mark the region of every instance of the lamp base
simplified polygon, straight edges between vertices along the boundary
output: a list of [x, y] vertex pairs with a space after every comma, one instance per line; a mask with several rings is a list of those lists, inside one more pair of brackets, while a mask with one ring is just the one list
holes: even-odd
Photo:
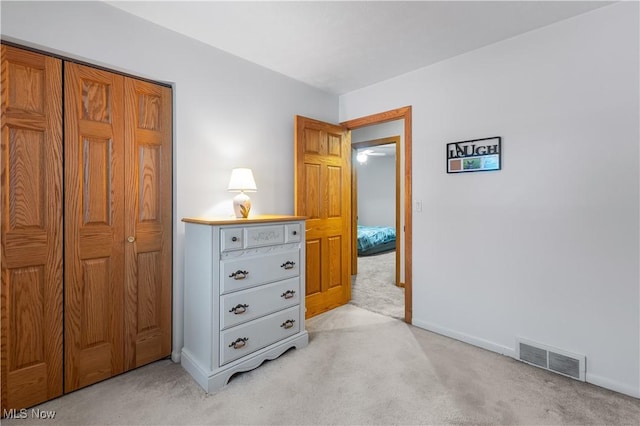
[[233, 199], [233, 204], [234, 212], [237, 218], [247, 218], [249, 214], [251, 207], [251, 201], [249, 197], [243, 192], [238, 193]]

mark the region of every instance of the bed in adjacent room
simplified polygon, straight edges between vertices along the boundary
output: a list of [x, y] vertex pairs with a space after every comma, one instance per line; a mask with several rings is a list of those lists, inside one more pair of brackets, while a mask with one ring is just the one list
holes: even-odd
[[357, 225], [357, 240], [358, 256], [367, 256], [395, 250], [396, 242], [395, 228], [383, 226], [367, 226]]

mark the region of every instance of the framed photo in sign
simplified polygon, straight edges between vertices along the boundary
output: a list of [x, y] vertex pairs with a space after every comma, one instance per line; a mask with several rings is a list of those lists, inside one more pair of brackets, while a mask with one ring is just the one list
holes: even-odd
[[451, 143], [446, 144], [447, 168], [447, 173], [457, 173], [487, 171], [493, 171], [500, 170], [502, 165], [501, 150], [501, 137], [492, 137]]

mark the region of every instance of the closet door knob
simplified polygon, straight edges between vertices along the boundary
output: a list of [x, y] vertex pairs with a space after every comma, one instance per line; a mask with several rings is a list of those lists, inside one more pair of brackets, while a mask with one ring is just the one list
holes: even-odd
[[133, 236], [129, 236], [127, 239], [128, 242], [131, 243], [135, 242], [135, 237]]

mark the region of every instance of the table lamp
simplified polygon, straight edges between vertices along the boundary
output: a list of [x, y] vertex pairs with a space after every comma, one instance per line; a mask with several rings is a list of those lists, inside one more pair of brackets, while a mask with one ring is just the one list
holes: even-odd
[[250, 197], [244, 192], [256, 192], [257, 188], [253, 175], [252, 170], [248, 168], [235, 168], [232, 171], [228, 187], [228, 192], [238, 192], [240, 193], [233, 198], [233, 204], [234, 212], [237, 218], [247, 218], [251, 207]]

